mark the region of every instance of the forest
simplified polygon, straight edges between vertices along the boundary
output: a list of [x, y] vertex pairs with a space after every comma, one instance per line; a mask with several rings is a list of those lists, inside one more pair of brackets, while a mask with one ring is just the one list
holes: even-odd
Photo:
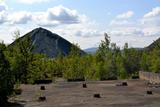
[[[6, 45], [2, 42], [0, 45], [0, 102], [5, 103], [9, 97], [11, 95], [14, 93], [15, 85], [23, 83], [28, 84], [33, 84], [37, 80], [45, 80], [49, 79], [54, 81], [57, 78], [63, 78], [69, 81], [83, 80], [87, 81], [96, 80], [108, 80], [125, 79], [129, 79], [133, 78], [138, 77], [138, 72], [141, 70], [151, 72], [160, 73], [160, 42], [155, 48], [151, 50], [143, 49], [129, 48], [127, 43], [125, 43], [122, 49], [115, 44], [117, 43], [111, 43], [110, 37], [104, 32], [104, 40], [102, 40], [96, 53], [94, 54], [81, 54], [80, 49], [77, 43], [72, 47], [69, 55], [64, 57], [61, 53], [55, 58], [49, 58], [45, 55], [41, 54], [35, 54], [32, 52], [35, 47], [33, 46], [30, 38], [26, 38], [26, 39], [22, 41], [18, 41], [17, 45], [13, 46]], [[14, 39], [18, 40], [18, 36]]]

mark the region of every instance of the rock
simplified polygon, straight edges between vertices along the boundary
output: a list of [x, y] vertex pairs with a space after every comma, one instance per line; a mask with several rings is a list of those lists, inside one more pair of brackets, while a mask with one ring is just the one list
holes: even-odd
[[100, 94], [96, 93], [98, 94], [94, 94], [94, 98], [101, 98]]
[[83, 88], [87, 88], [87, 84], [85, 83], [83, 83]]
[[148, 90], [147, 93], [148, 95], [152, 95], [153, 94], [152, 91]]
[[39, 101], [45, 101], [46, 99], [46, 97], [44, 96], [40, 97], [39, 96]]
[[41, 90], [45, 90], [45, 86], [41, 86], [40, 88]]

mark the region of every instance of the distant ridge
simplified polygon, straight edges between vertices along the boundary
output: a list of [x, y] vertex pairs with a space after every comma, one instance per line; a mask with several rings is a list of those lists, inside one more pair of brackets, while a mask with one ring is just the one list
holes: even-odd
[[98, 48], [99, 47], [92, 47], [90, 48], [84, 49], [85, 52], [91, 54], [95, 54]]
[[[32, 43], [35, 47], [34, 51], [32, 52], [37, 53], [44, 54], [51, 58], [54, 58], [55, 57], [60, 53], [64, 55], [68, 55], [70, 52], [72, 46], [75, 46], [68, 41], [57, 34], [53, 33], [50, 31], [40, 27], [41, 28], [37, 28], [26, 34], [20, 38], [18, 39], [21, 40], [24, 38], [29, 37], [27, 36], [31, 37], [32, 41]], [[11, 46], [16, 44], [16, 41], [14, 41], [11, 45]], [[85, 53], [82, 50], [80, 51], [83, 53]]]

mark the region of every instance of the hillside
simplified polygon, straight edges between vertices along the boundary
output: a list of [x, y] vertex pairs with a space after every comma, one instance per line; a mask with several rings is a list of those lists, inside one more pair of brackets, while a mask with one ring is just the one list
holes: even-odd
[[[53, 33], [50, 31], [40, 27], [41, 28], [37, 28], [26, 34], [17, 40], [22, 40], [24, 38], [29, 37], [27, 36], [31, 37], [32, 43], [33, 44], [35, 48], [33, 52], [36, 53], [44, 54], [51, 58], [54, 58], [55, 57], [60, 53], [64, 55], [68, 55], [70, 51], [72, 46], [74, 45], [72, 44], [68, 41], [60, 36], [54, 33]], [[17, 42], [18, 41], [14, 41], [10, 46], [14, 46]], [[82, 50], [80, 51], [83, 53], [85, 53]]]
[[159, 47], [160, 49], [160, 38], [158, 39], [145, 48], [145, 49], [150, 51], [151, 50], [152, 50], [157, 47]]

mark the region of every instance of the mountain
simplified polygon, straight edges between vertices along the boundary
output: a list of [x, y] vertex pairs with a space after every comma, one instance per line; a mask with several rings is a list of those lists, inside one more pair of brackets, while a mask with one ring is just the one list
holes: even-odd
[[[23, 40], [23, 38], [25, 38], [29, 36], [30, 37], [35, 48], [34, 48], [33, 52], [36, 53], [44, 54], [51, 58], [54, 58], [55, 57], [60, 53], [64, 55], [68, 55], [70, 51], [72, 46], [75, 46], [68, 41], [57, 34], [53, 33], [50, 31], [40, 27], [41, 28], [37, 28], [26, 34], [18, 39], [19, 40]], [[18, 41], [14, 41], [11, 45], [12, 46], [16, 44], [17, 42]], [[84, 51], [80, 50], [82, 54], [83, 52], [84, 54]]]
[[84, 49], [85, 52], [91, 54], [97, 53], [96, 52], [98, 48], [99, 47], [94, 47], [90, 48]]
[[145, 47], [146, 50], [152, 50], [157, 47], [159, 47], [160, 49], [160, 38], [158, 39], [149, 45], [150, 46]]

